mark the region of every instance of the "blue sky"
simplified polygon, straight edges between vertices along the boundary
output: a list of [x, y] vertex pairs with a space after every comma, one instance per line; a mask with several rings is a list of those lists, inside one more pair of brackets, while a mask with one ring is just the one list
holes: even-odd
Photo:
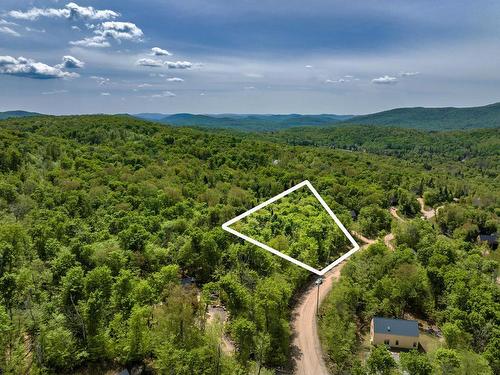
[[33, 1], [2, 0], [0, 7], [0, 110], [23, 109], [55, 114], [84, 113], [190, 112], [195, 113], [364, 113], [404, 106], [474, 106], [500, 101], [500, 3], [496, 1], [405, 1], [360, 0], [351, 2], [334, 0], [284, 1], [187, 0], [73, 1], [37, 0]]

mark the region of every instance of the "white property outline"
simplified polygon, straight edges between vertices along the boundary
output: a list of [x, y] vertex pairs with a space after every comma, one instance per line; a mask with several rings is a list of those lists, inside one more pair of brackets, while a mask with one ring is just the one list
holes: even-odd
[[[238, 237], [274, 254], [307, 270], [320, 276], [324, 275], [326, 273], [360, 249], [360, 247], [351, 235], [308, 180], [305, 180], [300, 183], [285, 191], [228, 221], [222, 224], [222, 229], [237, 236]], [[354, 247], [326, 267], [321, 270], [318, 270], [271, 247], [245, 235], [229, 227], [231, 225], [259, 210], [295, 191], [303, 186], [307, 186], [330, 216], [348, 239]]]

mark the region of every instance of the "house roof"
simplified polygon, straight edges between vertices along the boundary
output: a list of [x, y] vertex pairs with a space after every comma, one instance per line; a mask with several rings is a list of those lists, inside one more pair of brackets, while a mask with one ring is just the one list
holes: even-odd
[[374, 328], [374, 332], [377, 333], [396, 335], [405, 336], [410, 336], [414, 337], [419, 336], [418, 322], [414, 320], [407, 320], [375, 317], [373, 318]]
[[479, 234], [479, 241], [486, 241], [489, 243], [493, 243], [491, 244], [497, 243], [498, 240], [496, 232], [495, 234], [488, 235], [484, 234]]

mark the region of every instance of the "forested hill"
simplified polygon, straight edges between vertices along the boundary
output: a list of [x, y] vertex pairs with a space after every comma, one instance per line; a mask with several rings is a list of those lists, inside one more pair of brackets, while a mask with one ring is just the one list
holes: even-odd
[[235, 114], [207, 115], [183, 113], [171, 115], [163, 115], [155, 113], [141, 113], [133, 116], [140, 118], [155, 121], [166, 124], [178, 126], [192, 126], [206, 128], [212, 128], [235, 129], [243, 131], [272, 131], [302, 126], [325, 126], [349, 119], [352, 115], [340, 115], [330, 114], [308, 115], [293, 114], [281, 115], [261, 115], [257, 114], [253, 115]]
[[0, 120], [2, 119], [13, 118], [24, 117], [28, 117], [40, 115], [41, 114], [34, 112], [32, 112], [17, 110], [15, 111], [10, 111], [0, 112]]
[[500, 102], [493, 104], [479, 107], [457, 108], [453, 107], [433, 108], [416, 107], [412, 108], [399, 108], [367, 115], [360, 116], [356, 116], [348, 120], [349, 123], [357, 124], [394, 126], [406, 128], [411, 128], [435, 130], [467, 129], [478, 128], [496, 128], [500, 127]]
[[477, 107], [459, 108], [452, 107], [440, 108], [426, 108], [422, 107], [408, 108], [399, 108], [361, 116], [327, 114], [309, 115], [292, 114], [286, 115], [240, 115], [236, 114], [200, 115], [185, 113], [170, 115], [163, 115], [159, 113], [144, 113], [133, 115], [139, 118], [177, 126], [185, 126], [207, 128], [218, 128], [257, 132], [264, 132], [282, 130], [299, 127], [339, 127], [348, 124], [357, 124], [375, 126], [388, 126], [429, 130], [451, 130], [485, 128], [500, 128], [500, 102], [489, 105]]
[[[272, 375], [290, 368], [293, 356], [291, 322], [294, 299], [312, 280], [308, 271], [226, 233], [220, 224], [308, 178], [347, 229], [377, 238], [396, 227], [393, 256], [381, 243], [366, 250], [367, 258], [353, 257], [342, 277], [355, 281], [332, 313], [324, 316], [334, 349], [326, 353], [342, 366], [335, 374], [368, 374], [358, 354], [357, 322], [367, 327], [372, 316], [403, 316], [410, 313], [442, 326], [449, 348], [427, 358], [438, 369], [446, 365], [474, 367], [467, 373], [492, 375], [500, 372], [500, 293], [496, 283], [498, 253], [475, 241], [479, 234], [491, 235], [499, 230], [499, 180], [492, 177], [490, 166], [496, 155], [482, 157], [484, 164], [479, 167], [441, 155], [444, 161], [423, 156], [421, 162], [367, 153], [273, 142], [253, 133], [176, 128], [122, 116], [41, 116], [0, 120], [0, 372], [7, 374], [64, 374], [119, 373], [125, 368], [143, 373], [189, 375]], [[272, 212], [273, 225], [265, 225], [269, 211], [255, 217], [260, 227], [251, 227], [277, 248], [311, 264], [319, 264], [333, 253], [325, 244], [325, 234], [342, 246], [336, 231], [325, 232], [312, 204], [297, 206], [291, 198]], [[436, 222], [421, 221], [418, 197], [423, 197], [427, 205], [440, 208]], [[223, 305], [231, 318], [224, 328], [209, 316], [210, 308]], [[391, 222], [390, 207], [395, 206], [405, 222]], [[234, 353], [220, 350], [228, 339], [234, 343]], [[300, 209], [299, 214], [290, 215], [291, 210]], [[473, 370], [481, 365], [483, 372]]]
[[381, 127], [365, 125], [346, 125], [341, 127], [319, 128], [298, 128], [259, 136], [266, 139], [285, 142], [294, 145], [326, 147], [355, 151], [359, 151], [391, 156], [424, 162], [428, 161], [434, 163], [438, 161], [445, 163], [450, 160], [459, 161], [476, 167], [480, 169], [487, 165], [492, 168], [497, 158], [500, 147], [500, 138], [498, 129], [482, 129], [443, 131], [443, 132], [391, 127]]

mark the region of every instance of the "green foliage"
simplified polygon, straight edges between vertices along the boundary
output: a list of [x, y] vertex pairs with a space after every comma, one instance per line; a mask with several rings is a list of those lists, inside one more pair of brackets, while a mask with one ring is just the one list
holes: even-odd
[[121, 245], [124, 249], [135, 251], [140, 251], [144, 249], [147, 240], [149, 236], [148, 232], [144, 228], [144, 227], [138, 224], [132, 224], [126, 229], [119, 233], [119, 237]]
[[250, 357], [250, 354], [254, 352], [255, 348], [255, 340], [256, 328], [255, 324], [251, 321], [243, 317], [239, 317], [231, 323], [231, 335], [235, 341], [235, 342], [238, 347], [238, 354], [240, 361], [244, 364], [246, 364]]
[[391, 374], [396, 367], [396, 362], [390, 353], [384, 345], [379, 345], [373, 349], [367, 361], [367, 366], [370, 374], [377, 375], [387, 375]]
[[451, 349], [440, 348], [435, 351], [434, 355], [435, 359], [434, 360], [437, 368], [438, 374], [442, 375], [453, 374], [459, 374], [460, 364], [461, 366], [461, 360], [459, 354], [455, 350]]
[[402, 352], [400, 355], [400, 360], [402, 369], [406, 371], [411, 375], [431, 375], [433, 368], [431, 363], [426, 354], [421, 354], [415, 350], [408, 352]]
[[[362, 374], [364, 370], [356, 356], [360, 326], [365, 327], [374, 314], [400, 315], [411, 312], [456, 325], [467, 339], [457, 345], [455, 325], [445, 332], [450, 345], [459, 349], [460, 368], [484, 368], [484, 357], [495, 373], [499, 371], [498, 292], [493, 281], [498, 264], [482, 257], [485, 247], [475, 245], [475, 233], [492, 233], [498, 229], [498, 170], [494, 154], [498, 140], [490, 131], [435, 134], [384, 129], [382, 133], [367, 126], [315, 131], [313, 138], [327, 147], [296, 146], [313, 133], [291, 131], [263, 136], [222, 131], [212, 132], [156, 125], [122, 116], [39, 117], [3, 120], [0, 126], [0, 366], [5, 373], [89, 372], [91, 367], [108, 368], [139, 365], [160, 373], [195, 374], [256, 374], [273, 373], [267, 368], [287, 366], [290, 356], [291, 331], [289, 324], [293, 297], [308, 281], [308, 273], [226, 233], [219, 227], [224, 221], [308, 178], [347, 227], [355, 226], [373, 237], [389, 230], [388, 206], [398, 204], [404, 216], [419, 216], [416, 195], [427, 197], [427, 205], [442, 204], [435, 225], [419, 219], [408, 221], [396, 229], [397, 250], [391, 254], [382, 244], [372, 246], [347, 264], [341, 281], [325, 304], [320, 324], [326, 338], [328, 356], [335, 360], [338, 372]], [[290, 196], [272, 209], [258, 213], [246, 230], [277, 248], [312, 264], [325, 264], [344, 251], [347, 244], [313, 197]], [[237, 354], [231, 358], [219, 350], [220, 334], [214, 335], [206, 321], [206, 302], [220, 300], [229, 311], [230, 322], [226, 334], [236, 342]], [[195, 286], [180, 286], [184, 277], [195, 277]], [[348, 152], [332, 149], [331, 145], [372, 152]]]
[[79, 363], [75, 360], [75, 356], [77, 348], [75, 339], [70, 330], [65, 327], [64, 317], [61, 314], [51, 319], [46, 327], [43, 327], [40, 333], [41, 354], [43, 363], [49, 367], [58, 370], [67, 370], [71, 369]]
[[389, 231], [391, 226], [391, 217], [389, 213], [384, 209], [374, 205], [368, 206], [362, 208], [359, 214], [358, 220], [362, 233], [369, 237], [375, 237], [382, 231]]

